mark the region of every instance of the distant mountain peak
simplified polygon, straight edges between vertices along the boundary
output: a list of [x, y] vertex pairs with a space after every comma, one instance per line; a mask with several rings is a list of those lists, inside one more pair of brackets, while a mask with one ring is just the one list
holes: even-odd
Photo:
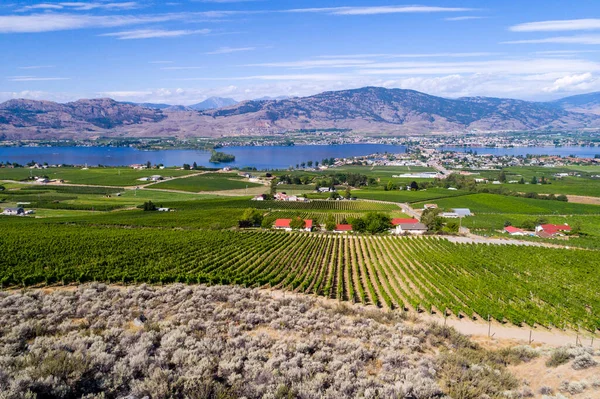
[[205, 100], [199, 103], [187, 106], [188, 108], [199, 111], [201, 111], [226, 107], [234, 105], [238, 103], [237, 101], [231, 98], [215, 97], [210, 97]]

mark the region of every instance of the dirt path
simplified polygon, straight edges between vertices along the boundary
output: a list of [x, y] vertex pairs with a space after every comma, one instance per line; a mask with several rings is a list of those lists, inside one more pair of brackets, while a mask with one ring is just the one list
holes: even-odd
[[508, 245], [529, 246], [553, 248], [572, 249], [585, 249], [583, 248], [573, 247], [543, 242], [538, 242], [505, 238], [499, 238], [483, 237], [471, 234], [466, 235], [468, 236], [445, 236], [446, 239], [455, 243], [476, 243], [500, 245]]
[[[574, 331], [565, 331], [557, 329], [547, 329], [543, 327], [528, 328], [511, 325], [504, 325], [492, 320], [491, 325], [484, 321], [475, 321], [468, 319], [460, 319], [453, 317], [445, 318], [441, 315], [431, 315], [423, 313], [408, 312], [419, 320], [425, 322], [433, 322], [450, 326], [454, 328], [462, 334], [469, 336], [474, 340], [492, 346], [520, 345], [525, 344], [541, 344], [556, 347], [578, 342], [585, 346], [592, 346], [592, 334], [588, 332], [580, 334]], [[374, 309], [372, 305], [353, 304], [349, 302], [341, 302], [335, 299], [314, 296], [315, 300], [332, 305], [341, 303], [366, 309]], [[261, 289], [260, 291], [274, 298], [294, 297], [300, 294], [280, 290], [268, 289]], [[600, 336], [596, 335], [593, 341], [593, 348], [600, 348]]]
[[596, 205], [600, 205], [600, 197], [581, 196], [575, 195], [567, 195], [568, 201], [569, 202], [574, 203], [587, 204]]

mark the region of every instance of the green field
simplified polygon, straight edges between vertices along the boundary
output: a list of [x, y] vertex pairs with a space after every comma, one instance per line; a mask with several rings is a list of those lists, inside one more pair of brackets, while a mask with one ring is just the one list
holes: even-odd
[[249, 201], [249, 207], [252, 207], [260, 209], [274, 209], [297, 210], [314, 210], [353, 211], [397, 211], [400, 209], [397, 205], [367, 201], [333, 200], [317, 200], [319, 199], [306, 202], [280, 201]]
[[[505, 184], [491, 186], [494, 188], [502, 187], [512, 191], [525, 192], [534, 192], [544, 194], [557, 194], [591, 196], [600, 197], [600, 178], [591, 177], [600, 174], [599, 167], [589, 166], [566, 166], [558, 168], [534, 167], [512, 167], [504, 168], [507, 181], [514, 180], [519, 181], [522, 177], [526, 183], [530, 183], [534, 176], [539, 179], [543, 177], [547, 179], [549, 184], [527, 184], [523, 185], [519, 184]], [[500, 171], [480, 171], [480, 176], [491, 179], [496, 179]], [[561, 178], [556, 178], [554, 174], [561, 173], [570, 173], [575, 172], [581, 176], [569, 176]]]
[[[482, 194], [473, 194], [452, 198], [448, 198], [428, 201], [436, 204], [441, 208], [445, 209], [458, 208], [468, 208], [476, 214], [481, 213], [498, 213], [538, 215], [564, 215], [581, 214], [600, 215], [600, 206], [571, 203], [549, 200], [532, 199], [492, 194]], [[413, 204], [417, 208], [421, 207], [425, 202]]]
[[[82, 186], [40, 185], [18, 184], [9, 189], [0, 192], [0, 207], [14, 207], [18, 203], [31, 203], [25, 208], [42, 209], [85, 210], [106, 211], [140, 206], [146, 201], [150, 200], [156, 203], [190, 201], [202, 199], [218, 198], [214, 195], [170, 192], [148, 189], [141, 189], [137, 190], [114, 187]], [[38, 216], [44, 214], [37, 211]]]
[[58, 168], [39, 169], [19, 168], [0, 168], [0, 180], [16, 180], [18, 181], [27, 179], [31, 176], [46, 176], [50, 179], [65, 180], [66, 183], [76, 184], [114, 186], [136, 186], [149, 183], [140, 181], [138, 179], [155, 175], [160, 175], [166, 178], [182, 176], [199, 172], [195, 171], [187, 171], [173, 168], [142, 170], [135, 170], [130, 168], [98, 167], [92, 167], [86, 170], [80, 168], [64, 167]]
[[244, 180], [234, 173], [207, 173], [205, 174], [153, 184], [150, 188], [175, 190], [193, 192], [231, 190], [237, 190], [256, 187], [261, 187], [262, 185]]
[[430, 189], [414, 191], [404, 190], [396, 190], [390, 191], [366, 189], [362, 190], [356, 190], [351, 193], [359, 199], [366, 199], [404, 203], [412, 203], [422, 201], [430, 201], [441, 198], [462, 196], [468, 194], [470, 192], [458, 190], [455, 191], [442, 188], [430, 188]]
[[437, 238], [364, 237], [280, 233], [255, 231], [251, 232], [157, 229], [121, 229], [48, 223], [33, 219], [14, 218], [9, 221], [0, 218], [4, 232], [0, 240], [0, 280], [4, 286], [66, 283], [91, 281], [167, 283], [171, 282], [240, 284], [250, 286], [268, 286], [390, 308], [403, 308], [429, 312], [446, 312], [484, 320], [489, 316], [500, 321], [522, 324], [579, 328], [595, 331], [600, 327], [600, 298], [597, 294], [600, 278], [597, 272], [597, 253], [593, 251], [577, 251], [550, 248], [456, 244]]

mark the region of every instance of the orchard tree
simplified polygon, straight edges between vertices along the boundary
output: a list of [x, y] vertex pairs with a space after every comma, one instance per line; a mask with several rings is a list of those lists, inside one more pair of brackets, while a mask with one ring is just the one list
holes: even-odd
[[298, 216], [297, 216], [290, 221], [290, 228], [292, 228], [294, 230], [300, 230], [305, 228], [306, 227], [306, 223], [304, 219]]
[[335, 219], [332, 214], [329, 214], [327, 218], [326, 217], [325, 227], [327, 231], [333, 231], [336, 229], [337, 225]]
[[242, 220], [250, 222], [251, 226], [260, 226], [262, 222], [264, 217], [262, 212], [257, 209], [253, 208], [247, 208], [244, 212], [242, 216]]

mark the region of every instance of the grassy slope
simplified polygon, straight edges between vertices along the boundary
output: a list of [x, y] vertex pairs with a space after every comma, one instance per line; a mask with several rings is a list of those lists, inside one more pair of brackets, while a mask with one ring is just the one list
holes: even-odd
[[241, 179], [235, 174], [211, 173], [186, 178], [163, 182], [151, 186], [152, 188], [159, 189], [167, 189], [193, 192], [210, 191], [215, 191], [241, 189], [256, 187], [261, 187], [261, 185], [256, 183], [252, 183]]
[[145, 184], [147, 182], [141, 182], [137, 179], [154, 175], [160, 175], [164, 177], [172, 177], [183, 176], [188, 174], [197, 173], [197, 171], [188, 171], [172, 168], [145, 170], [135, 170], [128, 168], [90, 168], [86, 171], [79, 168], [62, 167], [60, 168], [50, 168], [42, 170], [38, 169], [34, 170], [26, 168], [17, 168], [13, 169], [5, 168], [0, 169], [0, 180], [21, 180], [29, 178], [30, 174], [33, 176], [47, 176], [51, 179], [64, 179], [67, 183], [76, 184], [118, 186], [129, 186]]
[[360, 199], [367, 199], [397, 202], [407, 202], [409, 203], [423, 201], [431, 201], [434, 199], [450, 197], [461, 196], [468, 194], [468, 192], [458, 190], [456, 191], [439, 188], [426, 189], [428, 190], [410, 191], [405, 190], [401, 191], [397, 190], [392, 191], [376, 190], [372, 190], [366, 189], [353, 191], [353, 195]]
[[[452, 198], [446, 198], [438, 200], [431, 200], [430, 202], [435, 203], [440, 207], [445, 209], [454, 208], [468, 208], [475, 213], [499, 213], [516, 214], [539, 215], [560, 215], [583, 214], [600, 214], [600, 206], [569, 203], [556, 201], [531, 199], [490, 194], [479, 193], [481, 194], [473, 194]], [[423, 203], [417, 203], [414, 207], [422, 207]]]

